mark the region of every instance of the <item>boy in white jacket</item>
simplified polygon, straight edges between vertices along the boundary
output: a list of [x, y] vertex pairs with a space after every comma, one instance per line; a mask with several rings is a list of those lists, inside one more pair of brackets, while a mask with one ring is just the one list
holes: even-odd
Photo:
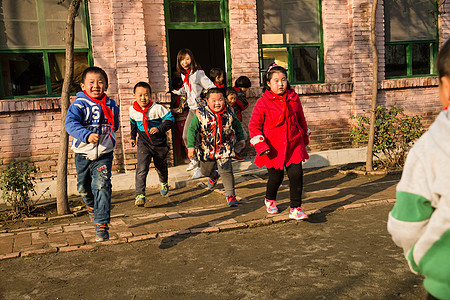
[[401, 180], [397, 186], [396, 203], [389, 215], [388, 229], [395, 243], [403, 248], [405, 256], [412, 271], [425, 275], [424, 285], [429, 294], [427, 299], [450, 299], [450, 114], [448, 110], [450, 103], [450, 40], [448, 40], [439, 52], [437, 60], [437, 67], [440, 81], [439, 86], [440, 101], [444, 109], [438, 116], [427, 132], [415, 143], [407, 157]]

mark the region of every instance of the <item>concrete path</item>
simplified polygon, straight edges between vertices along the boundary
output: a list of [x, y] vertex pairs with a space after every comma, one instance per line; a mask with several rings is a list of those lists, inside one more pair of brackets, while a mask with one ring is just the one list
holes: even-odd
[[[263, 203], [267, 178], [266, 170], [255, 167], [250, 161], [232, 163], [235, 169], [236, 191], [240, 205], [231, 208], [227, 206], [222, 188], [221, 181], [213, 191], [209, 190], [204, 186], [205, 178], [192, 180], [183, 165], [169, 169], [171, 190], [168, 197], [161, 196], [158, 189], [154, 187], [147, 189], [147, 199], [152, 201], [146, 203], [145, 207], [134, 207], [134, 190], [126, 190], [113, 193], [112, 207], [112, 218], [110, 226], [110, 240], [105, 242], [95, 242], [95, 231], [84, 210], [79, 211], [67, 216], [27, 220], [22, 228], [8, 229], [0, 229], [0, 260], [45, 253], [63, 252], [88, 249], [100, 246], [185, 235], [200, 234], [264, 226], [279, 222], [304, 222], [288, 219], [289, 193], [287, 176], [279, 191], [278, 198], [280, 213], [275, 215], [267, 214]], [[372, 176], [340, 173], [335, 166], [304, 170], [304, 191], [303, 204], [308, 214], [322, 214], [325, 218], [328, 213], [338, 210], [395, 201], [395, 188], [400, 175], [382, 175]]]

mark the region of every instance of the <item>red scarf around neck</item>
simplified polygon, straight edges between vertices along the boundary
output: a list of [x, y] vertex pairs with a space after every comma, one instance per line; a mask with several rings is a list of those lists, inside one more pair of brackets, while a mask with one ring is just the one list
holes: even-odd
[[190, 91], [191, 91], [191, 86], [189, 80], [189, 76], [191, 69], [188, 69], [186, 72], [185, 77], [183, 82], [183, 86], [185, 82], [188, 86]]
[[289, 108], [287, 104], [287, 91], [286, 91], [281, 95], [275, 94], [272, 90], [268, 91], [273, 95], [276, 100], [280, 100], [282, 103], [283, 109], [282, 107], [282, 112], [277, 122], [274, 127], [276, 127], [282, 123], [286, 118], [287, 121], [290, 111], [289, 113]]
[[112, 129], [113, 132], [114, 128], [114, 119], [112, 110], [106, 105], [106, 101], [107, 97], [104, 93], [101, 99], [92, 98], [92, 97], [88, 95], [86, 91], [83, 91], [90, 99], [101, 106], [103, 114], [107, 119]]
[[226, 111], [226, 107], [224, 107], [220, 112], [216, 112], [210, 108], [209, 109], [214, 113], [216, 117], [217, 123], [216, 134], [218, 129], [220, 136], [219, 144], [221, 144], [222, 133], [223, 129], [223, 120], [222, 116], [225, 111]]
[[150, 137], [148, 126], [148, 122], [147, 113], [148, 109], [152, 106], [153, 103], [150, 101], [148, 105], [143, 109], [140, 106], [137, 101], [134, 101], [133, 106], [133, 108], [137, 111], [142, 113], [143, 117], [143, 124], [145, 132], [149, 138], [152, 143], [152, 141]]
[[219, 88], [223, 88], [225, 86], [222, 82], [222, 84], [219, 84], [215, 82], [214, 81], [214, 85]]
[[242, 91], [239, 89], [241, 88], [236, 87], [232, 87], [238, 92]]

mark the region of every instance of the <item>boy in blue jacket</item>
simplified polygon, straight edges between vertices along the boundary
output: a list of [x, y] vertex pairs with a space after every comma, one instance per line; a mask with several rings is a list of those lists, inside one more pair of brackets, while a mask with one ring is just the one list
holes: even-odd
[[75, 101], [69, 106], [65, 122], [66, 131], [73, 137], [72, 149], [75, 153], [75, 161], [77, 176], [77, 189], [86, 205], [90, 218], [96, 223], [96, 241], [105, 241], [109, 239], [109, 229], [111, 202], [111, 172], [113, 157], [113, 153], [116, 143], [115, 133], [119, 125], [119, 109], [115, 101], [109, 98], [105, 93], [108, 87], [108, 79], [105, 71], [97, 67], [88, 67], [82, 74], [81, 92], [77, 93]]

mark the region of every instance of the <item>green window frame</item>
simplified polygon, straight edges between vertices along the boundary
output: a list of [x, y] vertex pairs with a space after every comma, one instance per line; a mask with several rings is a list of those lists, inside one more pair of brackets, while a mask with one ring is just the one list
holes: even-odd
[[433, 0], [395, 0], [395, 1], [384, 1], [385, 31], [385, 79], [436, 76], [437, 72], [435, 66], [435, 62], [439, 48], [438, 21], [438, 8], [437, 3]]
[[[228, 0], [164, 0], [166, 38], [170, 29], [220, 29], [224, 30], [225, 44], [226, 69], [227, 83], [231, 85], [232, 76], [231, 71], [231, 50], [229, 22], [228, 7]], [[220, 19], [207, 20], [199, 18], [199, 7], [207, 3], [211, 3], [212, 2], [219, 3], [220, 15]], [[192, 9], [188, 11], [182, 9], [178, 15], [184, 14], [191, 12], [192, 16], [189, 16], [184, 19], [174, 19], [174, 13], [170, 10], [174, 7], [171, 5], [177, 5], [181, 3], [192, 5]], [[166, 43], [168, 56], [170, 56], [169, 46], [169, 42]], [[172, 58], [168, 57], [169, 67], [170, 71], [174, 66], [169, 65]], [[168, 83], [171, 87], [171, 82]], [[169, 79], [172, 74], [170, 74]]]
[[[57, 0], [25, 0], [19, 4], [14, 0], [3, 0], [0, 6], [0, 61], [0, 99], [40, 98], [45, 97], [56, 97], [60, 96], [63, 81], [65, 65], [65, 43], [63, 39], [65, 34], [65, 25], [67, 17], [68, 0], [59, 5]], [[87, 2], [82, 3], [75, 22], [74, 75], [71, 90], [72, 94], [80, 90], [79, 84], [81, 80], [81, 74], [85, 67], [93, 65]]]
[[288, 70], [288, 79], [291, 84], [303, 84], [320, 83], [324, 82], [324, 59], [321, 5], [321, 0], [257, 0], [257, 7], [259, 62], [260, 76], [261, 84], [263, 84], [263, 76], [268, 66], [274, 62], [284, 67]]

